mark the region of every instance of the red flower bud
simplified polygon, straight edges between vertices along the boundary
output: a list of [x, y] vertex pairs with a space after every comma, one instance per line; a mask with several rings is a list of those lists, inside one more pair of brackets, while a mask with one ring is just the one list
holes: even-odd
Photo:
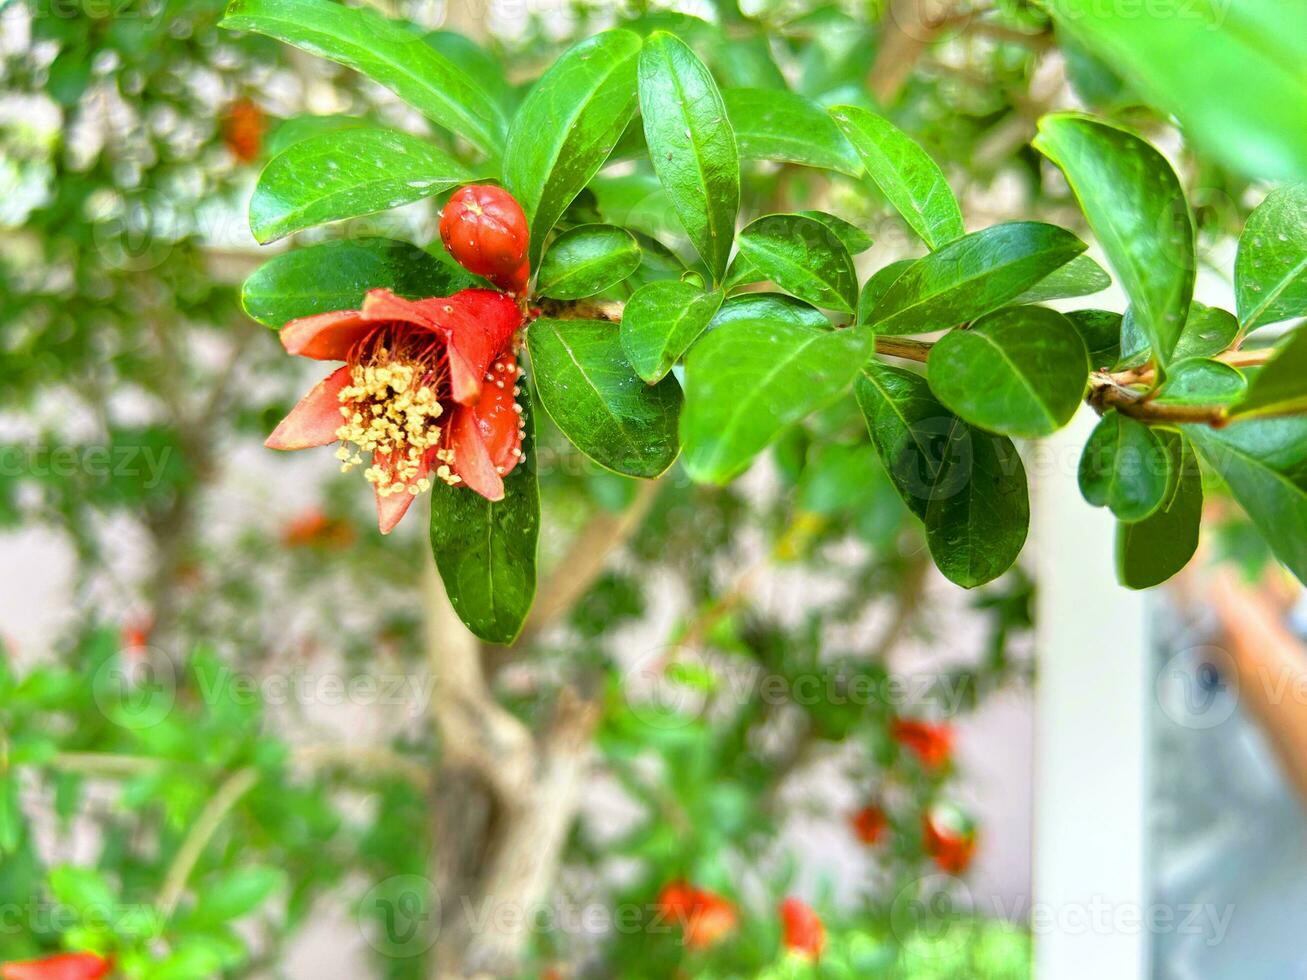
[[898, 718], [891, 723], [891, 734], [894, 739], [914, 752], [925, 766], [932, 769], [942, 768], [950, 759], [953, 739], [952, 731], [947, 725], [937, 725], [917, 720]]
[[242, 163], [250, 163], [257, 159], [261, 151], [264, 122], [263, 112], [254, 103], [247, 99], [242, 99], [231, 105], [223, 121], [222, 131], [224, 142], [235, 158]]
[[958, 875], [965, 873], [974, 856], [977, 843], [974, 825], [968, 817], [955, 807], [946, 805], [938, 805], [929, 809], [923, 816], [923, 842], [925, 850], [939, 868], [947, 874]]
[[875, 845], [881, 838], [887, 828], [887, 819], [885, 813], [876, 804], [868, 804], [850, 816], [849, 821], [855, 835], [861, 842], [869, 846]]
[[526, 217], [517, 201], [504, 188], [488, 185], [467, 185], [455, 191], [443, 210], [440, 223], [441, 240], [453, 258], [469, 271], [487, 278], [506, 291], [518, 293], [524, 289], [530, 273], [528, 258], [529, 234]]
[[795, 897], [788, 897], [782, 901], [779, 910], [783, 928], [783, 946], [788, 950], [814, 960], [820, 957], [825, 945], [825, 929], [817, 913], [807, 904]]
[[92, 953], [83, 952], [59, 954], [39, 960], [11, 962], [0, 967], [0, 977], [4, 980], [97, 980], [107, 974], [112, 967], [112, 961]]

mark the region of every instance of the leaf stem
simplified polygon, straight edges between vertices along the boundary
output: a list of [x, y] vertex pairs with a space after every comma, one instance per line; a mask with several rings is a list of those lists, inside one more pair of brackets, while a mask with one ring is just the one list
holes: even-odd
[[260, 773], [253, 767], [246, 767], [235, 772], [224, 781], [202, 811], [186, 836], [168, 868], [155, 904], [164, 922], [171, 917], [185, 889], [186, 884], [205, 848], [227, 815], [245, 793], [257, 783]]

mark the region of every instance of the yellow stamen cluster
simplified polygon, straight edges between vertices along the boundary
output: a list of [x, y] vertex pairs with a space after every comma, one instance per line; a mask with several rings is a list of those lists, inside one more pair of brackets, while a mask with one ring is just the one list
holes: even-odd
[[430, 479], [418, 477], [424, 455], [441, 441], [441, 429], [436, 423], [443, 411], [434, 388], [426, 383], [420, 369], [409, 363], [388, 361], [383, 349], [374, 363], [351, 367], [351, 384], [339, 391], [340, 411], [344, 421], [335, 434], [343, 442], [337, 453], [345, 473], [362, 463], [365, 452], [386, 458], [384, 467], [374, 461], [364, 472], [365, 479], [376, 485], [378, 494], [385, 496], [405, 492], [415, 495], [430, 488]]

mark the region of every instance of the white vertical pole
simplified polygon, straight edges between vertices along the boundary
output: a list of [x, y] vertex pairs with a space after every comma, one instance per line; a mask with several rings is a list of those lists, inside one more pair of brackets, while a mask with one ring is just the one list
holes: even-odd
[[1035, 447], [1031, 462], [1034, 546], [1038, 567], [1033, 886], [1033, 920], [1036, 980], [1142, 980], [1148, 973], [1148, 941], [1140, 923], [1148, 901], [1145, 854], [1147, 710], [1151, 700], [1144, 597], [1117, 585], [1114, 570], [1114, 521], [1107, 511], [1090, 507], [1079, 495], [1076, 472], [1080, 452], [1096, 418], [1084, 407], [1072, 425]]

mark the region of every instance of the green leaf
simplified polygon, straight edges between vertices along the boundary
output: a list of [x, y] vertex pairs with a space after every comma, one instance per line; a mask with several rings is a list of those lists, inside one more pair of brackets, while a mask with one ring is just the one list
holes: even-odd
[[1094, 309], [1067, 312], [1066, 317], [1079, 334], [1087, 349], [1091, 370], [1110, 367], [1116, 363], [1120, 355], [1122, 315], [1114, 312]]
[[681, 422], [681, 436], [685, 446], [685, 469], [695, 481], [724, 484], [743, 471], [785, 428], [834, 399], [845, 390], [870, 354], [874, 337], [866, 329], [822, 330], [779, 321], [739, 321], [715, 328], [690, 350], [685, 369], [686, 406]]
[[858, 155], [827, 113], [815, 103], [794, 93], [772, 89], [725, 89], [722, 94], [742, 159], [771, 160], [836, 171], [855, 177], [861, 174], [863, 167]]
[[924, 522], [931, 556], [946, 578], [967, 589], [990, 582], [1013, 564], [1023, 547], [1029, 524], [1029, 505], [1025, 469], [1010, 439], [975, 429], [953, 415], [933, 397], [925, 379], [908, 371], [873, 362], [867, 365], [855, 385], [855, 392], [873, 441], [897, 491], [911, 511]]
[[1170, 362], [1186, 319], [1194, 287], [1196, 262], [1193, 220], [1181, 186], [1169, 163], [1156, 149], [1135, 134], [1103, 122], [1075, 114], [1063, 113], [1042, 117], [1034, 145], [1062, 169], [1135, 310], [1136, 317], [1163, 366]]
[[52, 869], [48, 876], [48, 885], [55, 899], [61, 904], [75, 910], [83, 917], [97, 916], [102, 917], [112, 911], [117, 905], [116, 893], [102, 873], [92, 868], [63, 864]]
[[1089, 367], [1085, 345], [1074, 328], [1061, 314], [1043, 307], [1009, 307], [981, 317], [969, 329], [951, 331], [933, 345], [927, 361], [929, 385], [934, 395], [948, 408], [969, 423], [996, 433], [1034, 438], [1050, 434], [1069, 422], [1083, 398]]
[[677, 421], [682, 399], [680, 389], [673, 377], [649, 387], [632, 369], [621, 347], [618, 325], [604, 321], [541, 319], [536, 320], [527, 331], [530, 357], [541, 402], [565, 436], [586, 455], [604, 467], [629, 476], [652, 478], [664, 472], [678, 455]]
[[1160, 509], [1143, 521], [1117, 524], [1116, 555], [1118, 578], [1122, 584], [1133, 589], [1146, 589], [1165, 581], [1185, 566], [1197, 549], [1203, 501], [1202, 479], [1195, 452], [1180, 434], [1166, 430], [1157, 430], [1172, 458], [1178, 457], [1175, 466], [1178, 476], [1174, 493]]
[[965, 230], [959, 206], [939, 166], [919, 145], [886, 119], [857, 106], [841, 105], [830, 108], [830, 113], [861, 158], [869, 175], [896, 210], [933, 251], [962, 236]]
[[636, 63], [641, 44], [639, 36], [624, 29], [597, 34], [567, 49], [534, 86], [513, 119], [504, 160], [504, 183], [526, 212], [531, 233], [530, 260], [537, 267], [546, 237], [567, 208], [603, 165], [636, 111]]
[[403, 132], [374, 128], [361, 128], [324, 133], [295, 142], [269, 162], [260, 175], [250, 203], [250, 225], [255, 238], [263, 245], [296, 231], [327, 222], [351, 218], [396, 207], [437, 194], [472, 179], [472, 172], [426, 141]]
[[746, 322], [756, 324], [767, 324], [772, 323], [816, 329], [829, 330], [833, 326], [827, 316], [806, 302], [790, 296], [778, 293], [754, 292], [732, 297], [725, 301], [709, 324], [711, 330], [732, 323]]
[[825, 224], [812, 218], [794, 214], [777, 214], [758, 218], [743, 229], [739, 236], [739, 251], [769, 279], [788, 292], [815, 305], [852, 313], [857, 301], [857, 284], [852, 259], [841, 238]]
[[860, 294], [856, 314], [856, 322], [863, 323], [868, 321], [888, 290], [915, 260], [911, 259], [901, 259], [890, 263], [877, 271], [866, 281]]
[[1236, 422], [1220, 430], [1198, 425], [1184, 427], [1186, 433], [1207, 463], [1223, 477], [1235, 498], [1248, 514], [1272, 550], [1300, 581], [1307, 582], [1307, 418], [1286, 418]]
[[1017, 304], [1033, 304], [1057, 299], [1080, 297], [1097, 293], [1111, 286], [1111, 277], [1090, 256], [1081, 254], [1077, 256], [1065, 265], [1053, 272], [1013, 301]]
[[1223, 352], [1231, 346], [1238, 334], [1239, 326], [1235, 317], [1227, 311], [1194, 301], [1190, 306], [1184, 327], [1173, 355], [1175, 361], [1196, 357], [1211, 357]]
[[497, 155], [502, 150], [506, 123], [499, 105], [456, 66], [401, 23], [389, 20], [370, 8], [352, 8], [327, 0], [231, 0], [221, 27], [264, 34], [356, 70], [395, 93], [434, 122], [462, 136], [489, 155]]
[[1307, 7], [1278, 0], [1239, 0], [1235, 4], [1210, 1], [1173, 5], [1155, 11], [1124, 2], [1104, 3], [1099, 0], [1051, 0], [1047, 5], [1058, 25], [1128, 79], [1153, 103], [1178, 117], [1189, 135], [1208, 153], [1251, 178], [1300, 179], [1307, 173], [1307, 101], [1303, 97], [1304, 82], [1301, 38], [1307, 37]]
[[1292, 333], [1268, 362], [1253, 375], [1245, 396], [1234, 409], [1233, 415], [1251, 417], [1274, 414], [1287, 414], [1307, 410], [1307, 329], [1299, 328]]
[[485, 91], [508, 115], [520, 100], [519, 94], [505, 73], [500, 62], [470, 38], [454, 31], [436, 30], [423, 35], [424, 41], [451, 62]]
[[453, 609], [470, 631], [487, 642], [509, 644], [518, 637], [535, 595], [540, 511], [533, 421], [528, 414], [522, 445], [523, 457], [504, 478], [504, 499], [493, 503], [468, 488], [435, 481], [432, 488], [430, 538], [435, 561]]
[[308, 138], [318, 136], [324, 133], [366, 128], [371, 125], [365, 119], [343, 114], [311, 115], [306, 114], [292, 117], [279, 124], [265, 143], [264, 150], [269, 157], [274, 157], [295, 143]]
[[645, 42], [639, 57], [639, 98], [650, 159], [680, 221], [715, 280], [720, 281], [726, 268], [733, 241], [740, 194], [740, 176], [737, 146], [722, 97], [709, 71], [684, 42], [665, 32], [653, 32]]
[[1272, 191], [1250, 216], [1240, 239], [1235, 265], [1236, 304], [1244, 332], [1297, 316], [1307, 316], [1307, 184], [1298, 184]]
[[328, 311], [360, 308], [365, 293], [372, 288], [387, 288], [409, 299], [449, 295], [477, 281], [459, 268], [407, 243], [379, 237], [327, 242], [281, 254], [268, 261], [247, 278], [242, 288], [241, 302], [248, 315], [264, 325], [279, 328], [292, 319]]
[[286, 873], [278, 868], [261, 865], [253, 865], [222, 872], [206, 881], [198, 893], [199, 899], [191, 915], [192, 919], [199, 922], [220, 923], [239, 918], [255, 910], [286, 882]]
[[997, 225], [968, 235], [918, 260], [900, 274], [873, 309], [869, 321], [879, 334], [895, 335], [931, 332], [964, 323], [1004, 305], [1085, 250], [1085, 244], [1065, 229], [1037, 222], [1015, 222]]
[[691, 283], [672, 280], [649, 283], [636, 291], [625, 304], [620, 329], [620, 338], [623, 350], [639, 375], [650, 384], [660, 381], [708, 325], [722, 304], [723, 294], [720, 290], [705, 292]]
[[1168, 498], [1174, 476], [1171, 459], [1160, 438], [1154, 430], [1140, 422], [1110, 410], [1100, 421], [1086, 443], [1079, 465], [1079, 482], [1082, 495], [1093, 507], [1107, 506], [1119, 520], [1130, 522], [1141, 521], [1155, 512]]
[[559, 299], [577, 299], [594, 295], [622, 281], [635, 272], [641, 262], [642, 252], [634, 236], [624, 229], [609, 225], [589, 224], [569, 229], [554, 240], [540, 265], [536, 291], [541, 295]]
[[1213, 405], [1230, 403], [1240, 397], [1247, 386], [1245, 378], [1238, 370], [1222, 362], [1205, 358], [1191, 358], [1175, 362], [1168, 368], [1166, 378], [1153, 394], [1152, 403], [1180, 405]]

